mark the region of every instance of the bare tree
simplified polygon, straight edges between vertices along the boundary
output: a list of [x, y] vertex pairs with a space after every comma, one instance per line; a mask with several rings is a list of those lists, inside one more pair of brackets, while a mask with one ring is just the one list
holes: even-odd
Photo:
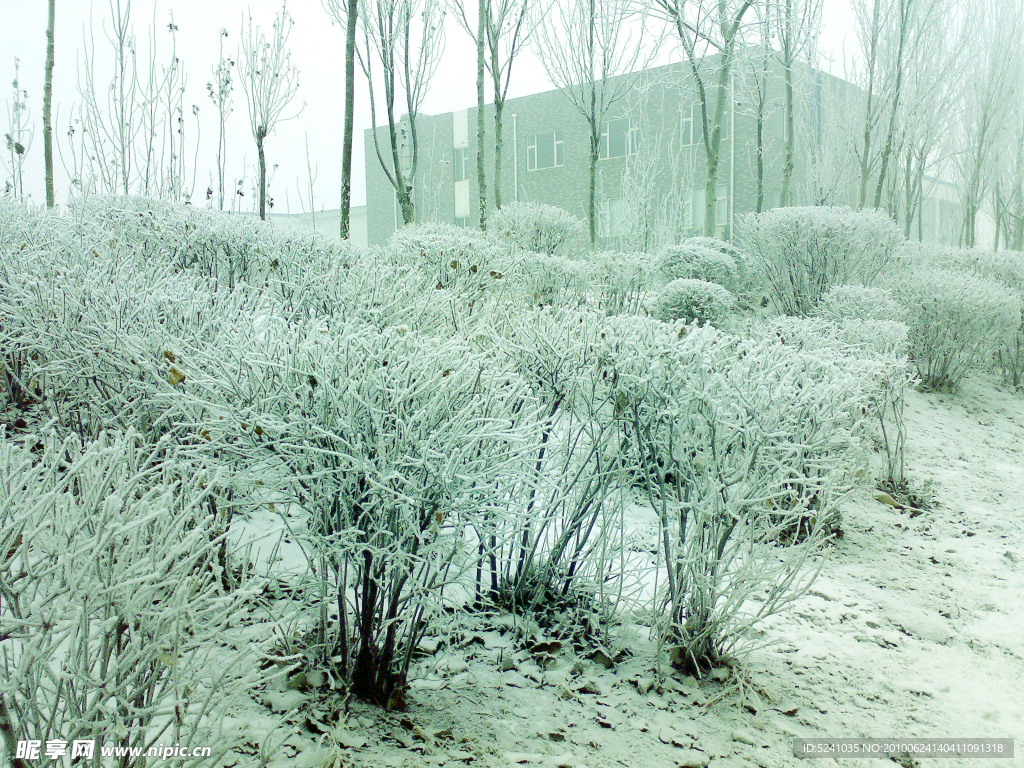
[[566, 0], [546, 7], [535, 42], [535, 48], [552, 82], [561, 90], [587, 123], [589, 136], [589, 195], [587, 212], [591, 244], [596, 244], [596, 187], [597, 165], [600, 155], [602, 124], [616, 103], [628, 95], [645, 63], [642, 59], [644, 18], [634, 18], [629, 0]]
[[716, 197], [723, 125], [726, 118], [726, 108], [730, 100], [730, 81], [736, 48], [742, 29], [744, 17], [754, 4], [764, 0], [652, 0], [654, 7], [667, 20], [683, 49], [696, 89], [701, 111], [701, 125], [706, 167], [703, 226], [704, 236], [714, 236], [716, 225]]
[[46, 200], [47, 207], [52, 209], [55, 203], [54, 186], [53, 153], [52, 124], [51, 114], [52, 102], [52, 88], [55, 52], [54, 47], [55, 21], [55, 6], [56, 0], [49, 0], [48, 5], [47, 48], [44, 81], [43, 104], [43, 130]]
[[298, 91], [298, 71], [292, 62], [288, 41], [293, 24], [285, 2], [274, 20], [272, 33], [269, 39], [261, 33], [259, 26], [254, 27], [251, 14], [242, 30], [240, 65], [240, 83], [247, 100], [251, 128], [258, 153], [258, 177], [259, 215], [265, 221], [267, 210], [267, 169], [265, 153], [265, 142], [278, 123], [297, 116], [298, 112], [287, 118], [282, 117]]
[[82, 100], [79, 106], [79, 117], [87, 155], [86, 162], [91, 172], [90, 177], [81, 181], [90, 187], [113, 193], [129, 194], [134, 177], [134, 146], [142, 129], [138, 107], [140, 86], [136, 60], [136, 43], [131, 24], [132, 0], [109, 0], [111, 28], [104, 27], [106, 36], [113, 49], [114, 67], [109, 86], [97, 88], [96, 50], [91, 23], [84, 43], [83, 60], [79, 67], [78, 90]]
[[[780, 207], [791, 205], [791, 187], [795, 164], [797, 129], [795, 118], [794, 79], [794, 65], [812, 50], [820, 31], [822, 7], [822, 0], [768, 0], [768, 20], [773, 28], [772, 33], [779, 46], [777, 58], [782, 67], [785, 96], [785, 144], [779, 203]], [[915, 0], [899, 0], [903, 2], [912, 2]]]
[[218, 183], [217, 196], [219, 211], [224, 209], [226, 190], [226, 126], [227, 118], [233, 110], [232, 101], [233, 81], [231, 71], [235, 63], [233, 59], [224, 55], [223, 42], [228, 36], [227, 29], [221, 29], [219, 36], [220, 44], [218, 63], [213, 70], [213, 80], [207, 83], [208, 96], [215, 105], [218, 115], [218, 145], [216, 158]]
[[[513, 65], [517, 57], [530, 44], [540, 19], [546, 8], [542, 0], [479, 0], [476, 35], [465, 11], [465, 0], [454, 0], [457, 21], [471, 35], [478, 46], [478, 108], [482, 111], [482, 79], [484, 70], [490, 76], [494, 102], [494, 143], [495, 151], [493, 177], [494, 207], [499, 208], [502, 204], [503, 152], [503, 112], [510, 84]], [[478, 146], [483, 147], [482, 116], [478, 128]], [[478, 178], [482, 172], [482, 166], [478, 171]]]
[[9, 176], [5, 184], [5, 193], [19, 199], [24, 196], [23, 170], [24, 163], [33, 138], [33, 132], [29, 124], [29, 112], [27, 102], [27, 92], [19, 86], [19, 61], [15, 57], [15, 75], [12, 85], [12, 99], [7, 106], [8, 132], [3, 136], [6, 152], [5, 162]]
[[354, 125], [356, 34], [358, 26], [359, 0], [323, 0], [325, 9], [337, 23], [344, 27], [346, 36], [345, 61], [345, 109], [343, 133], [341, 193], [341, 205], [339, 233], [341, 239], [346, 240], [350, 238], [351, 181], [352, 153]]
[[971, 0], [963, 22], [971, 26], [977, 46], [966, 66], [966, 71], [960, 82], [957, 127], [954, 137], [957, 150], [953, 156], [952, 166], [958, 185], [963, 214], [961, 243], [972, 248], [977, 240], [977, 217], [992, 188], [999, 151], [1012, 128], [1013, 106], [1021, 96], [1022, 83], [1020, 83], [1017, 57], [1008, 54], [1024, 33], [1024, 13], [1018, 3], [999, 0]]
[[877, 149], [872, 145], [881, 116], [878, 100], [878, 96], [883, 39], [882, 35], [889, 13], [890, 0], [853, 0], [855, 27], [863, 61], [860, 68], [855, 71], [865, 92], [863, 112], [864, 116], [860, 126], [862, 135], [856, 148], [859, 171], [859, 187], [858, 204], [862, 208], [867, 202], [869, 184], [878, 164]]
[[[418, 161], [417, 117], [444, 48], [443, 6], [428, 0], [370, 0], [359, 20], [363, 33], [363, 47], [357, 47], [356, 55], [369, 85], [372, 131], [375, 151], [384, 174], [395, 191], [405, 225], [416, 221], [413, 187]], [[383, 86], [390, 153], [390, 160], [385, 159], [376, 128], [376, 82], [378, 66], [380, 70], [379, 81]], [[400, 88], [404, 94], [407, 113], [400, 126], [396, 110]]]

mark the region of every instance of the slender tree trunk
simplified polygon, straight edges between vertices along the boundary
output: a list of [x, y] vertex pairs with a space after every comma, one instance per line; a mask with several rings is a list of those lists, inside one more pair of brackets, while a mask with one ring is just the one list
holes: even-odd
[[496, 97], [495, 102], [494, 129], [495, 139], [495, 151], [493, 185], [494, 206], [499, 209], [502, 204], [502, 198], [501, 187], [502, 181], [503, 121], [503, 116], [504, 100], [498, 100]]
[[795, 144], [794, 95], [792, 75], [792, 59], [790, 55], [785, 66], [785, 114], [786, 136], [785, 154], [782, 175], [779, 207], [788, 207], [791, 203], [790, 187], [795, 165]]
[[[729, 97], [729, 72], [731, 65], [731, 53], [725, 52], [722, 58], [722, 64], [719, 74], [718, 90], [710, 139], [705, 141], [705, 146], [707, 155], [703, 236], [714, 238], [717, 224], [717, 185], [720, 160], [721, 128], [724, 117], [726, 101]], [[731, 47], [731, 41], [726, 40], [726, 48]]]
[[52, 209], [55, 205], [51, 108], [52, 100], [52, 86], [54, 63], [55, 0], [49, 0], [47, 37], [47, 44], [43, 101], [44, 160], [45, 166], [46, 205], [48, 209]]
[[341, 207], [339, 236], [343, 240], [349, 240], [350, 234], [351, 186], [352, 155], [354, 124], [355, 54], [358, 5], [358, 0], [348, 0], [346, 23], [345, 98], [345, 108], [342, 165]]
[[912, 225], [914, 217], [913, 184], [912, 162], [913, 154], [909, 149], [906, 155], [906, 159], [904, 169], [904, 235], [909, 241], [911, 234]]
[[486, 230], [487, 224], [487, 202], [486, 179], [484, 149], [486, 137], [485, 132], [485, 48], [486, 20], [489, 12], [488, 7], [488, 0], [479, 0], [478, 5], [477, 50], [477, 127], [476, 158], [477, 177], [479, 193], [479, 229]]
[[596, 246], [597, 238], [596, 215], [596, 188], [597, 166], [600, 148], [598, 127], [595, 119], [591, 119], [591, 144], [589, 170], [589, 194], [588, 217], [589, 231], [591, 246]]
[[265, 135], [264, 130], [261, 126], [256, 133], [256, 140], [258, 155], [259, 181], [259, 214], [261, 219], [265, 221], [267, 217], [266, 214], [266, 164], [264, 148], [264, 143]]
[[863, 142], [863, 153], [860, 159], [860, 174], [859, 207], [863, 208], [867, 199], [867, 191], [870, 173], [870, 155], [874, 118], [874, 105], [873, 98], [875, 67], [876, 67], [879, 29], [879, 5], [882, 0], [875, 0], [872, 9], [872, 33], [871, 47], [868, 62], [868, 82], [866, 92], [866, 100]]

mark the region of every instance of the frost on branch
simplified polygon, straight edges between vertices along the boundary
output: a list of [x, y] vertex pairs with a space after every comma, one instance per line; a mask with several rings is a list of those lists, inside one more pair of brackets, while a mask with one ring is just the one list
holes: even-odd
[[738, 286], [739, 272], [735, 257], [730, 253], [711, 244], [715, 242], [712, 238], [694, 238], [679, 245], [667, 246], [658, 255], [659, 266], [664, 279], [670, 282], [679, 279], [700, 280], [717, 284], [731, 291], [735, 291]]

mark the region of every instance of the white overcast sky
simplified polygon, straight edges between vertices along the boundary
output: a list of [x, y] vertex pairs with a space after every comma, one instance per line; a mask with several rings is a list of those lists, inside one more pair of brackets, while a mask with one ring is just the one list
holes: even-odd
[[[300, 70], [300, 89], [296, 104], [306, 103], [299, 118], [281, 124], [267, 142], [268, 164], [279, 166], [271, 184], [276, 212], [297, 213], [308, 207], [306, 139], [315, 174], [314, 203], [317, 210], [339, 207], [340, 156], [343, 118], [343, 31], [333, 24], [318, 0], [291, 0], [288, 7], [296, 23], [291, 40], [294, 61]], [[169, 51], [166, 27], [172, 13], [178, 28], [178, 51], [187, 75], [186, 110], [193, 104], [200, 106], [200, 142], [194, 202], [201, 204], [214, 167], [217, 125], [215, 109], [205, 90], [218, 56], [219, 30], [228, 29], [227, 50], [236, 52], [243, 17], [251, 10], [254, 22], [268, 28], [280, 6], [279, 0], [132, 0], [132, 17], [140, 51], [146, 49], [155, 8], [159, 44]], [[41, 115], [47, 5], [46, 0], [0, 0], [0, 99], [9, 106], [15, 56], [20, 60], [20, 87], [28, 91], [31, 118], [36, 129], [25, 171], [25, 190], [39, 203], [43, 198]], [[109, 0], [57, 0], [56, 59], [54, 82], [54, 131], [57, 142], [65, 143], [69, 117], [78, 98], [76, 74], [91, 13], [97, 48], [105, 51], [103, 25], [110, 17]], [[439, 113], [465, 108], [475, 103], [475, 51], [466, 33], [449, 20], [445, 55], [424, 104], [425, 113]], [[854, 49], [850, 0], [825, 0], [822, 51], [840, 67], [843, 57]], [[245, 165], [254, 166], [255, 151], [249, 130], [243, 95], [236, 81], [235, 110], [229, 120], [228, 177], [239, 178]], [[512, 97], [551, 89], [550, 82], [531, 51], [515, 64], [510, 91]], [[353, 204], [364, 203], [362, 130], [371, 125], [365, 83], [358, 82]], [[55, 159], [58, 204], [68, 199], [68, 179], [58, 155]], [[110, 79], [109, 58], [96, 67], [99, 86]], [[8, 132], [6, 108], [0, 111], [0, 134]], [[245, 206], [252, 204], [247, 180]], [[188, 129], [194, 139], [195, 125], [190, 121]]]

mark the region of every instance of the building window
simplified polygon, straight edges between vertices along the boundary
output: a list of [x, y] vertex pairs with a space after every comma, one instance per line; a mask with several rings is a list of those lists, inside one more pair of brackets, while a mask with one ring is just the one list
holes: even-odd
[[[684, 205], [684, 219], [690, 227], [697, 229], [703, 229], [706, 197], [704, 186], [691, 189], [689, 205]], [[719, 184], [716, 188], [716, 203], [715, 207], [716, 217], [716, 226], [723, 226], [728, 224], [729, 205], [727, 184]]]
[[620, 198], [613, 198], [600, 201], [598, 213], [598, 233], [600, 237], [605, 238], [619, 237], [628, 235], [630, 231], [629, 209], [628, 203]]
[[563, 166], [563, 143], [561, 131], [552, 131], [527, 136], [527, 170], [532, 171]]
[[464, 227], [466, 228], [470, 227], [470, 218], [467, 216], [460, 217], [455, 217], [455, 225], [460, 227]]
[[616, 119], [602, 122], [602, 133], [600, 141], [600, 159], [607, 159], [624, 157], [635, 153], [638, 139], [639, 126], [636, 121], [628, 117]]
[[[689, 106], [681, 108], [681, 130], [683, 147], [703, 144], [703, 121], [701, 104], [698, 102]], [[727, 108], [723, 116], [720, 135], [723, 140], [729, 136], [731, 118]], [[714, 125], [714, 111], [716, 107], [714, 97], [707, 104], [709, 125], [713, 131]]]
[[467, 181], [470, 177], [471, 152], [466, 148], [454, 148], [454, 182]]

